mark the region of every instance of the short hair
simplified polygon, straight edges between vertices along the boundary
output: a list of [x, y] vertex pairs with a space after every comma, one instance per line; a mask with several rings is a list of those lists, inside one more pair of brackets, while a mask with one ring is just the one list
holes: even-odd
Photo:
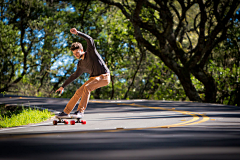
[[74, 42], [76, 43], [72, 43], [70, 50], [73, 51], [77, 49], [83, 50], [82, 44], [78, 42]]

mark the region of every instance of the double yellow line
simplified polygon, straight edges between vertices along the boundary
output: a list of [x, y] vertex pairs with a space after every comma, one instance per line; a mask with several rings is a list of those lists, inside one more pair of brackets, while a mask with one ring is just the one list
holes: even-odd
[[[132, 104], [122, 103], [113, 103], [111, 104], [124, 105], [138, 107], [153, 109], [169, 111], [172, 111], [180, 113], [185, 115], [189, 115], [193, 117], [192, 119], [187, 121], [175, 124], [168, 125], [162, 126], [148, 127], [142, 128], [138, 128], [126, 129], [122, 128], [120, 129], [129, 130], [140, 130], [144, 129], [159, 128], [166, 128], [177, 127], [191, 125], [202, 123], [208, 121], [210, 118], [207, 116], [203, 114], [201, 114], [194, 112], [178, 110], [174, 109], [176, 108], [169, 109], [161, 107], [153, 107], [142, 105], [137, 104], [133, 103]], [[96, 101], [92, 101], [90, 102], [101, 103], [112, 103], [110, 102]], [[199, 120], [201, 116], [202, 118], [203, 119]], [[108, 131], [110, 131], [109, 129]], [[118, 128], [117, 129], [118, 131]]]
[[[203, 114], [201, 114], [194, 112], [186, 111], [176, 110], [175, 108], [169, 109], [161, 107], [151, 107], [142, 105], [138, 105], [133, 103], [134, 104], [129, 104], [132, 106], [141, 107], [153, 109], [158, 109], [162, 110], [171, 111], [177, 112], [182, 114], [187, 115], [193, 116], [193, 119], [190, 120], [185, 122], [169, 125], [165, 126], [161, 126], [153, 127], [154, 128], [158, 128], [173, 127], [177, 127], [181, 126], [192, 125], [202, 123], [208, 121], [210, 118], [207, 116]], [[203, 118], [199, 121], [197, 120], [201, 119], [198, 117], [200, 116]]]
[[[139, 105], [134, 103], [130, 104], [126, 103], [120, 103], [106, 102], [102, 101], [90, 100], [90, 102], [97, 103], [108, 103], [120, 105], [127, 105], [137, 107], [147, 108], [160, 110], [171, 111], [177, 112], [185, 115], [189, 115], [193, 117], [191, 120], [180, 123], [170, 125], [162, 126], [151, 127], [143, 128], [136, 128], [133, 130], [152, 128], [164, 128], [177, 127], [191, 125], [202, 123], [208, 121], [210, 118], [207, 116], [203, 114], [201, 114], [194, 112], [186, 111], [176, 110], [175, 108], [169, 109], [161, 107], [152, 107], [143, 105]], [[203, 119], [199, 120], [201, 116], [202, 118]], [[25, 97], [19, 97], [20, 99]]]
[[99, 130], [81, 131], [68, 132], [52, 133], [39, 133], [26, 135], [22, 134], [18, 135], [11, 135], [11, 134], [7, 136], [0, 136], [0, 139], [13, 138], [28, 138], [33, 137], [46, 136], [62, 134], [74, 134], [78, 133], [79, 134], [90, 133], [109, 132], [117, 132], [121, 130], [127, 131], [136, 130], [150, 129], [159, 128], [165, 128], [178, 127], [192, 125], [202, 123], [208, 121], [210, 118], [208, 116], [194, 112], [178, 110], [174, 109], [176, 108], [169, 109], [161, 107], [153, 107], [142, 105], [137, 104], [133, 103], [132, 104], [124, 103], [116, 103], [110, 102], [98, 101], [90, 100], [90, 102], [97, 103], [106, 103], [129, 106], [139, 107], [153, 109], [169, 111], [177, 112], [182, 114], [185, 115], [189, 115], [193, 117], [192, 119], [184, 122], [169, 125], [161, 126], [150, 127], [138, 128], [131, 128], [127, 129], [123, 128], [119, 128], [106, 130]]

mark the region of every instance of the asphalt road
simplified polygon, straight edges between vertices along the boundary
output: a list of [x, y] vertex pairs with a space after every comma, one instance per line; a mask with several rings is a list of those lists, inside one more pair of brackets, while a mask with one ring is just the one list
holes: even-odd
[[[3, 129], [0, 129], [0, 160], [21, 159], [72, 159], [110, 160], [121, 159], [137, 159], [176, 160], [196, 160], [200, 159], [233, 160], [240, 160], [240, 107], [202, 103], [184, 102], [162, 101], [134, 100], [124, 101], [91, 100], [85, 113], [86, 125], [79, 124], [73, 125], [68, 125], [60, 124], [54, 127], [51, 119], [42, 123]], [[6, 96], [0, 98], [0, 103], [15, 105], [34, 106], [36, 107], [47, 108], [53, 112], [57, 113], [62, 111], [69, 99], [38, 98], [34, 97], [22, 97]]]

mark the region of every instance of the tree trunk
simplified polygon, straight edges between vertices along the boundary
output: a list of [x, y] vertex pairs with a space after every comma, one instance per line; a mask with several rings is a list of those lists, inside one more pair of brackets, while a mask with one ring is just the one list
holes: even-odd
[[94, 97], [94, 99], [100, 99], [101, 88], [97, 88], [99, 89], [96, 89], [93, 95]]
[[217, 88], [214, 78], [209, 74], [203, 70], [198, 67], [198, 69], [196, 66], [196, 68], [192, 70], [192, 74], [201, 82], [203, 83], [205, 89], [204, 93], [205, 91], [205, 97], [204, 102], [213, 103], [217, 102], [216, 101]]
[[115, 98], [114, 97], [114, 76], [111, 76], [112, 88], [111, 99]]
[[138, 45], [140, 49], [141, 55], [139, 63], [135, 72], [133, 76], [132, 81], [128, 88], [127, 92], [125, 94], [124, 99], [126, 99], [130, 90], [133, 85], [137, 74], [139, 70], [141, 64], [144, 56], [144, 52], [141, 46], [139, 45]]
[[202, 100], [199, 95], [196, 89], [192, 83], [190, 76], [190, 72], [186, 68], [182, 68], [178, 70], [181, 71], [177, 75], [184, 89], [185, 93], [190, 100], [191, 101], [195, 101], [202, 102]]

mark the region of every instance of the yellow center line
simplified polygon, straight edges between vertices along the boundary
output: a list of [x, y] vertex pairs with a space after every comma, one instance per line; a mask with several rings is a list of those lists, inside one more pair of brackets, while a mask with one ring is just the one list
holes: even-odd
[[[174, 124], [162, 126], [149, 127], [141, 128], [125, 129], [123, 130], [139, 130], [143, 129], [158, 128], [166, 128], [175, 127], [191, 125], [202, 123], [208, 121], [210, 118], [207, 116], [206, 115], [193, 112], [187, 111], [176, 110], [175, 108], [169, 109], [161, 107], [153, 107], [142, 105], [137, 104], [133, 103], [132, 104], [124, 103], [114, 103], [110, 102], [96, 101], [93, 100], [89, 102], [102, 103], [108, 103], [120, 105], [124, 105], [138, 107], [154, 109], [158, 109], [162, 110], [171, 111], [177, 112], [185, 115], [189, 115], [193, 117], [192, 119], [181, 123]], [[200, 119], [199, 116], [203, 117], [202, 118], [202, 120], [198, 121]]]
[[131, 106], [135, 106], [140, 107], [154, 109], [158, 109], [162, 110], [171, 111], [177, 112], [185, 115], [189, 115], [193, 116], [193, 120], [192, 118], [191, 120], [180, 123], [169, 125], [163, 126], [149, 127], [152, 128], [165, 128], [176, 127], [188, 125], [191, 125], [191, 123], [196, 121], [200, 118], [197, 115], [191, 112], [187, 111], [182, 111], [174, 109], [169, 109], [161, 107], [152, 107], [141, 105], [134, 104], [130, 104]]
[[[207, 116], [206, 115], [193, 112], [187, 111], [176, 110], [175, 108], [169, 109], [161, 107], [153, 107], [135, 104], [135, 103], [130, 104], [124, 103], [114, 103], [110, 102], [96, 101], [90, 100], [90, 102], [97, 103], [104, 103], [115, 104], [119, 105], [132, 106], [146, 108], [155, 109], [159, 110], [172, 111], [180, 113], [184, 115], [189, 115], [193, 117], [192, 119], [181, 123], [174, 124], [162, 126], [149, 127], [139, 128], [131, 128], [127, 129], [123, 128], [110, 129], [100, 130], [79, 131], [69, 132], [51, 133], [35, 133], [27, 135], [22, 134], [20, 135], [9, 134], [7, 137], [3, 136], [2, 138], [0, 135], [0, 139], [13, 138], [26, 138], [42, 136], [49, 136], [59, 134], [74, 134], [79, 133], [77, 134], [91, 133], [95, 133], [112, 132], [116, 132], [124, 130], [124, 131], [141, 130], [146, 129], [163, 128], [167, 128], [184, 126], [197, 124], [205, 122], [209, 120], [210, 118]], [[199, 120], [199, 116], [203, 117], [201, 118], [203, 119]]]

